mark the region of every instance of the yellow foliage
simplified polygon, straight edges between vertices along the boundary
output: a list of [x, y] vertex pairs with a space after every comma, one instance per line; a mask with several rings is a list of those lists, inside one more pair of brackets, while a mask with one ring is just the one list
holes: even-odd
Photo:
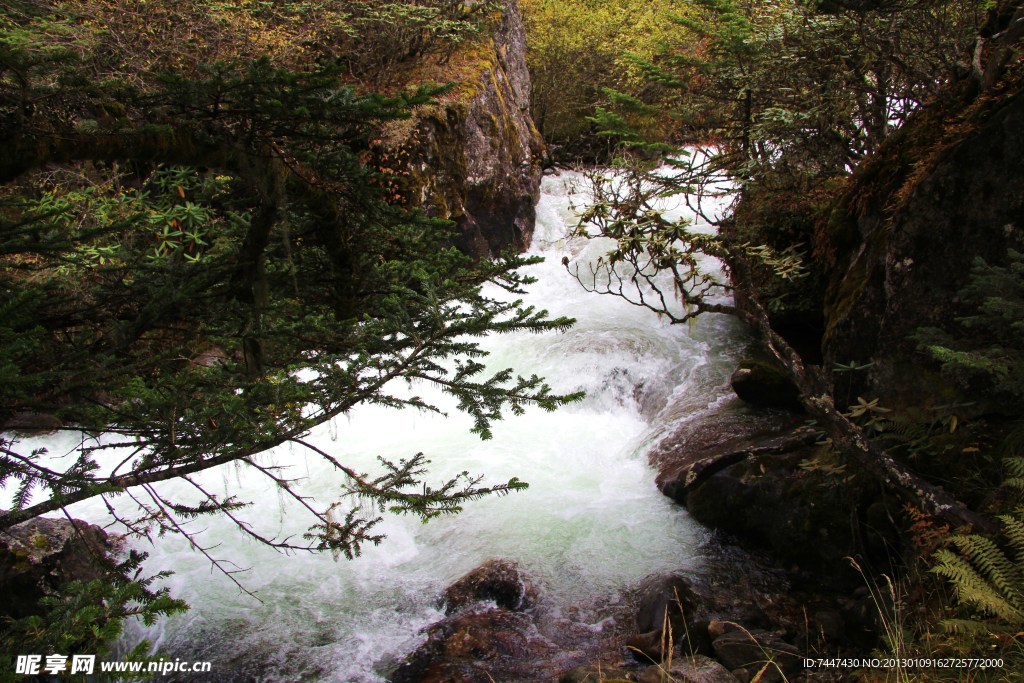
[[656, 88], [644, 76], [638, 63], [653, 60], [662, 42], [678, 42], [683, 30], [668, 17], [686, 10], [686, 6], [670, 0], [652, 0], [640, 3], [629, 0], [520, 0], [528, 32], [528, 57], [534, 88], [534, 116], [546, 137], [556, 141], [570, 139], [590, 126], [585, 117], [593, 114], [595, 106], [607, 103], [602, 89], [608, 88], [657, 100]]

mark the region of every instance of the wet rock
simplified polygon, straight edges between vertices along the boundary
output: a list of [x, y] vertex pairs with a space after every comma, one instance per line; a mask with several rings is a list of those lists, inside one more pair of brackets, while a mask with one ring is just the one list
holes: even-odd
[[825, 642], [838, 642], [845, 638], [846, 634], [846, 626], [845, 621], [840, 611], [836, 609], [823, 609], [815, 612], [812, 621], [812, 629], [819, 638]]
[[[392, 678], [392, 683], [401, 683], [405, 681], [416, 681], [420, 683], [492, 683], [494, 679], [490, 677], [486, 669], [469, 663], [447, 662], [435, 666], [413, 678]], [[396, 676], [401, 675], [396, 672]]]
[[726, 405], [713, 412], [702, 415], [697, 419], [687, 423], [659, 443], [649, 456], [649, 461], [659, 472], [655, 483], [662, 492], [680, 504], [686, 505], [689, 492], [719, 471], [743, 461], [753, 455], [789, 452], [814, 441], [813, 435], [806, 431], [798, 432], [801, 421], [788, 412], [744, 409], [735, 405]]
[[465, 612], [438, 622], [428, 629], [426, 642], [403, 662], [391, 677], [392, 683], [486, 683], [493, 680], [502, 680], [502, 669], [509, 667], [515, 668], [519, 661], [542, 658], [550, 649], [542, 639], [536, 637], [533, 622], [528, 615], [498, 609], [474, 612]]
[[696, 655], [675, 659], [670, 666], [651, 666], [644, 670], [638, 678], [639, 683], [736, 683], [737, 679], [720, 663], [713, 659], [702, 655]]
[[535, 605], [537, 597], [537, 589], [515, 562], [497, 559], [488, 561], [465, 575], [446, 589], [442, 597], [442, 602], [445, 606], [446, 615], [450, 615], [471, 605], [478, 602], [492, 601], [500, 608], [512, 611], [523, 611]]
[[755, 672], [750, 669], [744, 668], [739, 668], [730, 672], [739, 683], [750, 683], [753, 677]]
[[777, 365], [764, 360], [754, 359], [747, 359], [742, 361], [730, 378], [730, 385], [738, 397], [744, 401], [758, 406], [798, 411], [803, 411], [799, 399], [799, 391], [785, 371]]
[[[638, 606], [636, 616], [636, 623], [639, 633], [661, 630], [666, 624], [670, 625], [674, 621], [681, 626], [680, 618], [683, 612], [683, 604], [691, 605], [695, 581], [685, 576], [674, 574], [649, 576], [638, 589]], [[694, 607], [701, 608], [700, 604]]]
[[675, 652], [682, 656], [697, 654], [710, 655], [714, 653], [711, 641], [726, 630], [715, 625], [740, 624], [750, 628], [787, 628], [797, 624], [802, 617], [800, 606], [787, 598], [788, 586], [781, 576], [766, 573], [751, 562], [748, 557], [737, 551], [730, 554], [731, 560], [723, 560], [721, 572], [715, 560], [709, 560], [707, 570], [700, 576], [673, 574], [651, 576], [645, 580], [637, 593], [636, 629], [643, 636], [634, 645], [645, 654], [634, 657], [644, 663], [656, 662], [665, 658], [663, 629], [668, 628], [677, 647]]
[[643, 664], [661, 663], [673, 649], [675, 634], [662, 629], [643, 633], [632, 636], [626, 640], [626, 649], [634, 659]]
[[637, 658], [643, 662], [661, 661], [664, 655], [662, 642], [668, 638], [661, 635], [666, 628], [670, 630], [673, 642], [682, 643], [682, 652], [710, 652], [710, 642], [707, 637], [707, 626], [716, 602], [708, 583], [697, 578], [674, 574], [650, 576], [641, 585], [638, 591], [638, 605], [636, 615], [637, 632], [645, 637], [632, 645], [643, 655]]
[[888, 548], [899, 547], [898, 530], [885, 514], [869, 513], [873, 507], [889, 510], [879, 499], [880, 489], [869, 476], [856, 476], [837, 463], [828, 461], [828, 452], [816, 443], [819, 436], [795, 415], [762, 409], [737, 410], [734, 406], [726, 406], [685, 425], [656, 448], [649, 459], [659, 470], [656, 482], [663, 493], [685, 506], [694, 518], [706, 525], [737, 536], [746, 547], [767, 549], [776, 557], [802, 569], [823, 585], [850, 589], [861, 581], [844, 557], [873, 552], [883, 561]]
[[[838, 600], [839, 614], [844, 624], [843, 637], [862, 649], [873, 647], [878, 642], [878, 636], [882, 629], [880, 621], [879, 606], [867, 586], [860, 586], [849, 595]], [[886, 594], [882, 593], [883, 599]]]
[[[704, 524], [733, 534], [749, 547], [765, 549], [775, 557], [787, 563], [808, 582], [832, 589], [852, 590], [863, 580], [845, 558], [874, 550], [883, 559], [886, 545], [880, 540], [867, 547], [864, 542], [868, 537], [865, 512], [879, 494], [878, 485], [866, 478], [845, 476], [842, 470], [815, 469], [817, 453], [809, 447], [797, 452], [753, 456], [717, 472], [687, 491], [686, 507], [693, 517]], [[888, 529], [876, 525], [870, 533], [881, 539], [888, 533], [890, 547], [898, 547], [898, 531], [891, 522]], [[843, 476], [841, 486], [836, 483], [836, 476]]]
[[[806, 590], [803, 582], [794, 586], [792, 577], [772, 564], [764, 554], [747, 552], [736, 546], [713, 543], [703, 561], [699, 575], [667, 574], [648, 577], [638, 589], [634, 601], [637, 632], [645, 635], [652, 649], [658, 646], [661, 626], [667, 622], [677, 643], [671, 662], [680, 662], [692, 654], [718, 657], [721, 649], [748, 654], [753, 643], [744, 633], [753, 633], [757, 641], [778, 653], [775, 658], [786, 672], [793, 662], [791, 655], [804, 651], [845, 647], [861, 652], [871, 649], [871, 644], [851, 643], [846, 636], [847, 621], [837, 608], [835, 594]], [[761, 670], [735, 658], [730, 661], [721, 660], [728, 670], [750, 668], [748, 680]], [[634, 656], [637, 661], [650, 663], [666, 653], [653, 649], [646, 656]]]
[[18, 619], [34, 613], [40, 597], [57, 593], [65, 583], [76, 580], [85, 582], [102, 577], [111, 565], [108, 554], [114, 550], [113, 542], [101, 528], [78, 520], [37, 518], [12, 527], [0, 535], [0, 592], [4, 597], [0, 610], [0, 615]]
[[632, 601], [587, 603], [594, 596], [580, 596], [579, 603], [566, 609], [541, 600], [531, 581], [514, 562], [492, 559], [460, 578], [445, 593], [450, 615], [425, 630], [425, 643], [397, 666], [391, 679], [394, 683], [426, 681], [499, 681], [503, 683], [532, 683], [555, 680], [578, 673], [585, 677], [585, 666], [601, 666], [604, 682], [627, 674], [621, 645], [631, 629]]
[[743, 669], [760, 673], [762, 681], [784, 680], [787, 676], [800, 670], [802, 663], [802, 659], [796, 647], [784, 641], [774, 634], [766, 631], [750, 631], [743, 629], [735, 629], [716, 637], [712, 644], [716, 658], [729, 670]]

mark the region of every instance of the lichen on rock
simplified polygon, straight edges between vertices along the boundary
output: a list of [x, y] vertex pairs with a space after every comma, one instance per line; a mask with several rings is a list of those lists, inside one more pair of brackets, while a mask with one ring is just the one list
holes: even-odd
[[113, 542], [103, 530], [96, 526], [77, 520], [53, 519], [40, 517], [12, 527], [0, 535], [0, 592], [6, 597], [0, 609], [0, 617], [21, 618], [36, 612], [38, 601], [44, 596], [57, 594], [64, 585], [75, 580], [85, 582], [105, 576], [111, 565], [108, 554], [114, 550]]
[[535, 204], [539, 196], [544, 144], [529, 112], [530, 79], [526, 64], [526, 34], [517, 0], [505, 0], [500, 18], [491, 38], [469, 61], [468, 74], [453, 92], [443, 97], [438, 104], [419, 111], [413, 132], [407, 139], [410, 171], [405, 192], [410, 204], [421, 207], [431, 215], [456, 221], [459, 229], [458, 247], [477, 258], [495, 255], [508, 248], [523, 252], [529, 245], [535, 221]]

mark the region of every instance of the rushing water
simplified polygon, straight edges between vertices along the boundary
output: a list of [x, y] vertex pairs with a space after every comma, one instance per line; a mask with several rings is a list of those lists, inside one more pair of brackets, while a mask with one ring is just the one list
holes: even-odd
[[[395, 662], [422, 642], [421, 629], [442, 617], [435, 604], [437, 594], [457, 577], [491, 557], [516, 559], [542, 585], [546, 607], [584, 625], [600, 621], [599, 606], [614, 602], [622, 589], [649, 573], [697, 566], [701, 529], [657, 490], [645, 454], [666, 429], [726, 396], [725, 379], [743, 342], [733, 322], [720, 316], [704, 316], [693, 327], [672, 326], [618, 298], [585, 293], [563, 269], [560, 258], [595, 259], [607, 245], [566, 242], [567, 227], [575, 223], [570, 186], [579, 177], [570, 173], [545, 178], [532, 252], [548, 259], [530, 273], [539, 279], [525, 299], [555, 315], [574, 316], [579, 322], [566, 333], [497, 336], [484, 340], [489, 366], [542, 375], [559, 393], [586, 389], [586, 400], [551, 413], [533, 409], [494, 425], [494, 440], [482, 441], [470, 433], [471, 420], [455, 411], [446, 416], [364, 406], [314, 432], [310, 440], [360, 471], [375, 471], [375, 456], [406, 457], [421, 451], [433, 460], [431, 478], [437, 481], [467, 469], [497, 482], [516, 476], [530, 483], [528, 491], [470, 503], [463, 513], [422, 524], [412, 518], [388, 516], [379, 528], [388, 538], [351, 562], [326, 555], [284, 556], [247, 539], [223, 520], [204, 520], [193, 527], [212, 554], [249, 570], [236, 576], [262, 603], [241, 592], [180, 538], [163, 538], [150, 548], [147, 571], [173, 570], [167, 583], [174, 595], [186, 599], [193, 609], [148, 629], [131, 628], [128, 638], [147, 637], [165, 651], [184, 659], [213, 660], [213, 673], [248, 670], [237, 678], [270, 680], [381, 681]], [[302, 530], [292, 505], [252, 472], [228, 467], [202, 474], [203, 484], [257, 503], [246, 514], [263, 532], [285, 534]], [[315, 456], [285, 447], [264, 456], [264, 462], [290, 465], [289, 476], [302, 477], [301, 492], [329, 501], [338, 496], [340, 476]], [[106, 516], [100, 504], [86, 502], [71, 510], [76, 516], [103, 524]], [[416, 386], [416, 393], [445, 406], [449, 402], [426, 386]], [[161, 488], [170, 495], [187, 496], [185, 488], [169, 482]], [[51, 454], [74, 446], [49, 440]]]

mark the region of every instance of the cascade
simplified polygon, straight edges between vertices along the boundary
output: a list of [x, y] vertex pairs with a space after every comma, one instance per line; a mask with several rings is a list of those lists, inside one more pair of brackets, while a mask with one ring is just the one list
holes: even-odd
[[[173, 570], [165, 585], [191, 605], [190, 611], [147, 628], [135, 624], [126, 630], [125, 647], [144, 636], [174, 658], [213, 661], [213, 671], [270, 680], [383, 681], [391, 668], [423, 640], [421, 629], [443, 617], [435, 598], [449, 583], [491, 557], [514, 559], [541, 585], [547, 611], [600, 630], [604, 607], [617, 601], [624, 589], [650, 573], [698, 567], [702, 529], [657, 489], [645, 454], [664, 432], [729, 397], [727, 378], [746, 341], [736, 322], [724, 316], [704, 315], [692, 327], [674, 326], [618, 298], [585, 293], [561, 265], [563, 255], [575, 261], [598, 258], [607, 245], [565, 238], [576, 217], [572, 205], [586, 200], [576, 173], [565, 172], [544, 178], [532, 253], [547, 257], [531, 274], [539, 279], [524, 297], [527, 303], [579, 320], [567, 333], [494, 336], [483, 341], [488, 367], [544, 376], [556, 392], [587, 391], [586, 400], [550, 413], [532, 409], [494, 424], [494, 439], [485, 442], [468, 432], [472, 422], [433, 387], [415, 384], [407, 390], [450, 410], [444, 415], [364, 405], [313, 432], [309, 440], [359, 471], [378, 471], [377, 455], [397, 459], [423, 451], [432, 462], [429, 480], [439, 482], [466, 470], [496, 483], [515, 476], [531, 484], [527, 491], [471, 502], [462, 513], [428, 522], [388, 515], [376, 530], [388, 537], [351, 561], [328, 554], [285, 556], [246, 538], [224, 519], [197, 520], [200, 541], [215, 556], [247, 570], [235, 576], [263, 602], [240, 591], [180, 538], [160, 538], [155, 545], [131, 541], [150, 554], [146, 571]], [[301, 534], [308, 522], [265, 480], [230, 465], [200, 474], [200, 483], [256, 504], [240, 514], [271, 535]], [[262, 462], [288, 466], [287, 476], [301, 479], [300, 492], [326, 501], [338, 499], [342, 476], [317, 457], [286, 446], [261, 456]], [[87, 501], [70, 509], [73, 515], [102, 525], [110, 520], [100, 501]], [[40, 438], [54, 455], [74, 449], [73, 436]], [[187, 486], [169, 481], [158, 487], [172, 496], [188, 499]], [[682, 214], [681, 203], [665, 210]]]

